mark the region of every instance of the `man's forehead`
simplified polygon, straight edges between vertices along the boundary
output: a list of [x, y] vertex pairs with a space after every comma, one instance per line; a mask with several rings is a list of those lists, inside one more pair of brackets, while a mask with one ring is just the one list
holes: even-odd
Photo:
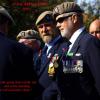
[[38, 28], [42, 28], [43, 26], [48, 27], [46, 26], [51, 26], [49, 27], [56, 25], [54, 23], [50, 22], [45, 22], [43, 23], [42, 23], [37, 26]]
[[47, 24], [53, 24], [53, 22], [43, 22], [38, 25]]

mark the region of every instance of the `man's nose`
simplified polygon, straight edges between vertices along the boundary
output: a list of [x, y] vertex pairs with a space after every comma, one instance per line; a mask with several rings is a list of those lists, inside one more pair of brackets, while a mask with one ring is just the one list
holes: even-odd
[[59, 22], [57, 22], [56, 27], [59, 28], [61, 27], [59, 26], [61, 26]]

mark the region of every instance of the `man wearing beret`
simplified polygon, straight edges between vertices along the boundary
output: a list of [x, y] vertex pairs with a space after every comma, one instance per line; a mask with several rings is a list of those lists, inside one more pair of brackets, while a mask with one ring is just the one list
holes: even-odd
[[[68, 50], [68, 54], [70, 54], [70, 62], [69, 62], [65, 64], [66, 72], [61, 72], [62, 68], [61, 66], [57, 76], [57, 80], [58, 86], [61, 92], [62, 98], [62, 100], [100, 100], [100, 60], [100, 41], [88, 33], [85, 28], [83, 24], [83, 17], [82, 15], [83, 11], [76, 3], [72, 2], [65, 2], [56, 6], [53, 10], [53, 14], [55, 19], [56, 19], [57, 25], [56, 25], [59, 29], [61, 33], [62, 36], [67, 38], [71, 43], [71, 44]], [[69, 56], [67, 54], [67, 56], [65, 55], [66, 60]]]
[[36, 24], [37, 28], [39, 32], [39, 34], [45, 44], [45, 45], [43, 49], [39, 58], [37, 59], [41, 62], [39, 63], [37, 63], [36, 67], [38, 67], [38, 71], [37, 72], [39, 80], [39, 82], [44, 89], [43, 90], [42, 96], [42, 100], [57, 100], [60, 96], [59, 90], [58, 88], [55, 80], [56, 70], [57, 69], [59, 65], [57, 61], [59, 58], [63, 53], [63, 49], [67, 50], [69, 44], [67, 43], [68, 41], [63, 39], [60, 35], [60, 34], [57, 28], [56, 29], [56, 25], [55, 21], [52, 16], [52, 11], [43, 11], [45, 12], [41, 13], [37, 19]]
[[32, 48], [33, 52], [33, 65], [35, 65], [37, 60], [37, 56], [40, 55], [41, 51], [42, 46], [41, 48], [42, 44], [41, 46], [42, 42], [40, 38], [39, 33], [37, 31], [33, 30], [29, 29], [31, 30], [22, 31], [18, 34], [16, 38], [17, 38], [18, 42], [23, 44], [31, 48]]
[[[12, 18], [8, 12], [4, 7], [0, 6], [0, 100], [31, 100], [31, 98], [34, 99], [35, 94], [36, 90], [35, 91], [36, 83], [36, 76], [34, 71], [33, 70], [33, 54], [32, 50], [24, 45], [9, 39], [5, 36], [8, 31], [8, 26], [12, 24], [10, 23], [14, 23], [13, 19]], [[25, 85], [29, 86], [30, 87], [29, 90], [24, 91], [24, 90], [28, 88], [21, 88], [19, 87], [25, 87]], [[34, 91], [31, 91], [33, 87]]]
[[39, 52], [41, 48], [40, 49], [41, 45], [41, 42], [38, 32], [34, 30], [25, 30], [27, 31], [22, 31], [17, 35], [17, 39], [19, 43], [22, 43], [31, 48], [32, 48], [34, 53], [37, 52]]

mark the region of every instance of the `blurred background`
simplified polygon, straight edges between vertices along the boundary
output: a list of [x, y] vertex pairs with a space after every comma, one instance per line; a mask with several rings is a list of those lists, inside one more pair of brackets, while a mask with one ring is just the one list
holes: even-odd
[[15, 21], [16, 25], [10, 27], [11, 29], [8, 36], [13, 39], [15, 39], [17, 34], [21, 31], [23, 30], [32, 29], [36, 29], [35, 24], [36, 19], [40, 13], [46, 10], [52, 10], [56, 5], [65, 1], [71, 1], [69, 2], [73, 1], [77, 3], [81, 6], [82, 10], [83, 8], [85, 12], [84, 13], [84, 22], [88, 30], [89, 25], [93, 19], [100, 18], [100, 0], [0, 0], [0, 5], [3, 6], [8, 9], [9, 13], [11, 14]]

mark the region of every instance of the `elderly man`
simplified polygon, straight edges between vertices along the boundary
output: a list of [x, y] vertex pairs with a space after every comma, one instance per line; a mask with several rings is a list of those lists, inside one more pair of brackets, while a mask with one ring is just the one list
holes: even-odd
[[[26, 46], [14, 41], [9, 39], [6, 37], [5, 36], [8, 31], [9, 27], [9, 24], [10, 26], [12, 22], [13, 24], [13, 20], [12, 18], [8, 12], [4, 7], [0, 6], [0, 100], [23, 100], [28, 99], [26, 100], [31, 100], [32, 97], [34, 100], [34, 97], [36, 93], [36, 77], [35, 72], [31, 69], [33, 69], [33, 53], [31, 49], [27, 47]], [[31, 88], [24, 88], [25, 86], [26, 85]], [[35, 90], [33, 91], [32, 92], [32, 87]], [[33, 95], [30, 94], [32, 93]]]
[[40, 37], [41, 37], [45, 44], [45, 45], [38, 60], [40, 60], [37, 63], [38, 69], [39, 67], [38, 72], [39, 82], [44, 88], [42, 95], [42, 99], [45, 100], [57, 100], [60, 95], [59, 90], [56, 84], [56, 81], [54, 80], [55, 78], [56, 73], [57, 75], [56, 69], [59, 65], [57, 61], [60, 56], [61, 58], [61, 54], [62, 55], [64, 51], [62, 50], [64, 49], [66, 50], [67, 49], [69, 44], [68, 45], [68, 41], [63, 39], [60, 35], [58, 29], [57, 30], [55, 21], [52, 16], [52, 12], [50, 11], [46, 11], [42, 13], [41, 13], [37, 19], [36, 24], [37, 28], [39, 32]]
[[100, 19], [95, 19], [90, 25], [89, 30], [90, 34], [91, 34], [99, 39], [100, 39]]
[[[55, 19], [56, 19], [57, 27], [58, 27], [60, 31], [62, 36], [67, 38], [71, 43], [70, 47], [69, 47], [67, 55], [66, 54], [62, 60], [63, 66], [65, 66], [65, 69], [67, 70], [63, 71], [62, 68], [64, 67], [60, 67], [59, 73], [57, 77], [57, 80], [58, 86], [61, 92], [62, 98], [65, 100], [99, 100], [100, 98], [100, 94], [99, 96], [98, 91], [100, 92], [100, 52], [100, 42], [99, 40], [95, 38], [87, 32], [83, 24], [83, 17], [82, 15], [83, 11], [76, 3], [72, 2], [65, 2], [56, 6], [53, 10], [53, 14]], [[63, 72], [61, 72], [62, 69]]]

